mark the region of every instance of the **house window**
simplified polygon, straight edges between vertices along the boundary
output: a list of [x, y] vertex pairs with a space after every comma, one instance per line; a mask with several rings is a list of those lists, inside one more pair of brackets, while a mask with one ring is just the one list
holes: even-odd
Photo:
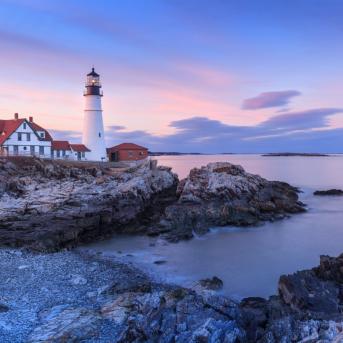
[[62, 152], [62, 156], [65, 157], [66, 153], [66, 151], [64, 149]]
[[60, 155], [60, 150], [57, 150], [57, 156], [59, 159]]
[[27, 141], [30, 141], [31, 140], [31, 136], [30, 133], [27, 133]]
[[82, 152], [82, 158], [85, 158], [85, 152]]
[[128, 151], [128, 155], [129, 157], [133, 157], [133, 152], [132, 151]]
[[26, 145], [25, 147], [24, 145], [23, 150], [25, 150], [26, 152], [27, 148]]
[[45, 133], [43, 132], [41, 132], [40, 135], [41, 138], [45, 138]]
[[144, 154], [143, 151], [140, 151], [139, 154], [141, 156], [145, 155]]
[[99, 137], [100, 139], [101, 137], [101, 135], [100, 131], [98, 135]]
[[39, 153], [40, 155], [44, 155], [44, 146], [40, 146], [39, 149]]
[[18, 133], [18, 141], [22, 141], [22, 134], [20, 133]]
[[27, 126], [25, 122], [23, 124], [23, 129], [26, 129]]

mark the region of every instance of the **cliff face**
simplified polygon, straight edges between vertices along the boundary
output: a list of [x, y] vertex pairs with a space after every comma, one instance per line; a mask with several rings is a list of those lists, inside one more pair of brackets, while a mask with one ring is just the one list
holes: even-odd
[[56, 162], [46, 162], [36, 159], [28, 159], [24, 161], [0, 161], [0, 242], [5, 245], [12, 246], [25, 246], [39, 250], [55, 250], [113, 232], [126, 230], [139, 231], [144, 223], [153, 221], [163, 209], [164, 203], [174, 199], [177, 182], [177, 176], [171, 172], [169, 168], [158, 167], [153, 163], [148, 162], [141, 166], [134, 169], [119, 172], [115, 170], [96, 167], [67, 167]]

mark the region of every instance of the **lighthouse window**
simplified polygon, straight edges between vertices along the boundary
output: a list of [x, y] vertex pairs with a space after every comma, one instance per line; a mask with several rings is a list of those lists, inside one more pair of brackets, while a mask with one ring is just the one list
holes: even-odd
[[101, 133], [99, 132], [98, 136], [99, 134], [99, 138], [101, 138]]

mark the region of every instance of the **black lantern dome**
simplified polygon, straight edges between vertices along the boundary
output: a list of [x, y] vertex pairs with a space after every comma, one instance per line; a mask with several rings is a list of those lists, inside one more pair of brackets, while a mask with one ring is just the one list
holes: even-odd
[[94, 68], [93, 67], [91, 72], [87, 74], [86, 87], [85, 93], [84, 94], [85, 96], [90, 95], [97, 95], [101, 96], [103, 95], [101, 91], [100, 75], [95, 72]]

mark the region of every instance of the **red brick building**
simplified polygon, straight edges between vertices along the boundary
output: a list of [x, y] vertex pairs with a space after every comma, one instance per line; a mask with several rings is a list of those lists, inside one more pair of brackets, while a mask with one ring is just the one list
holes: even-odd
[[133, 161], [140, 160], [144, 159], [148, 157], [148, 149], [144, 147], [137, 145], [133, 143], [123, 143], [118, 145], [107, 149], [107, 154], [110, 162], [111, 161]]

